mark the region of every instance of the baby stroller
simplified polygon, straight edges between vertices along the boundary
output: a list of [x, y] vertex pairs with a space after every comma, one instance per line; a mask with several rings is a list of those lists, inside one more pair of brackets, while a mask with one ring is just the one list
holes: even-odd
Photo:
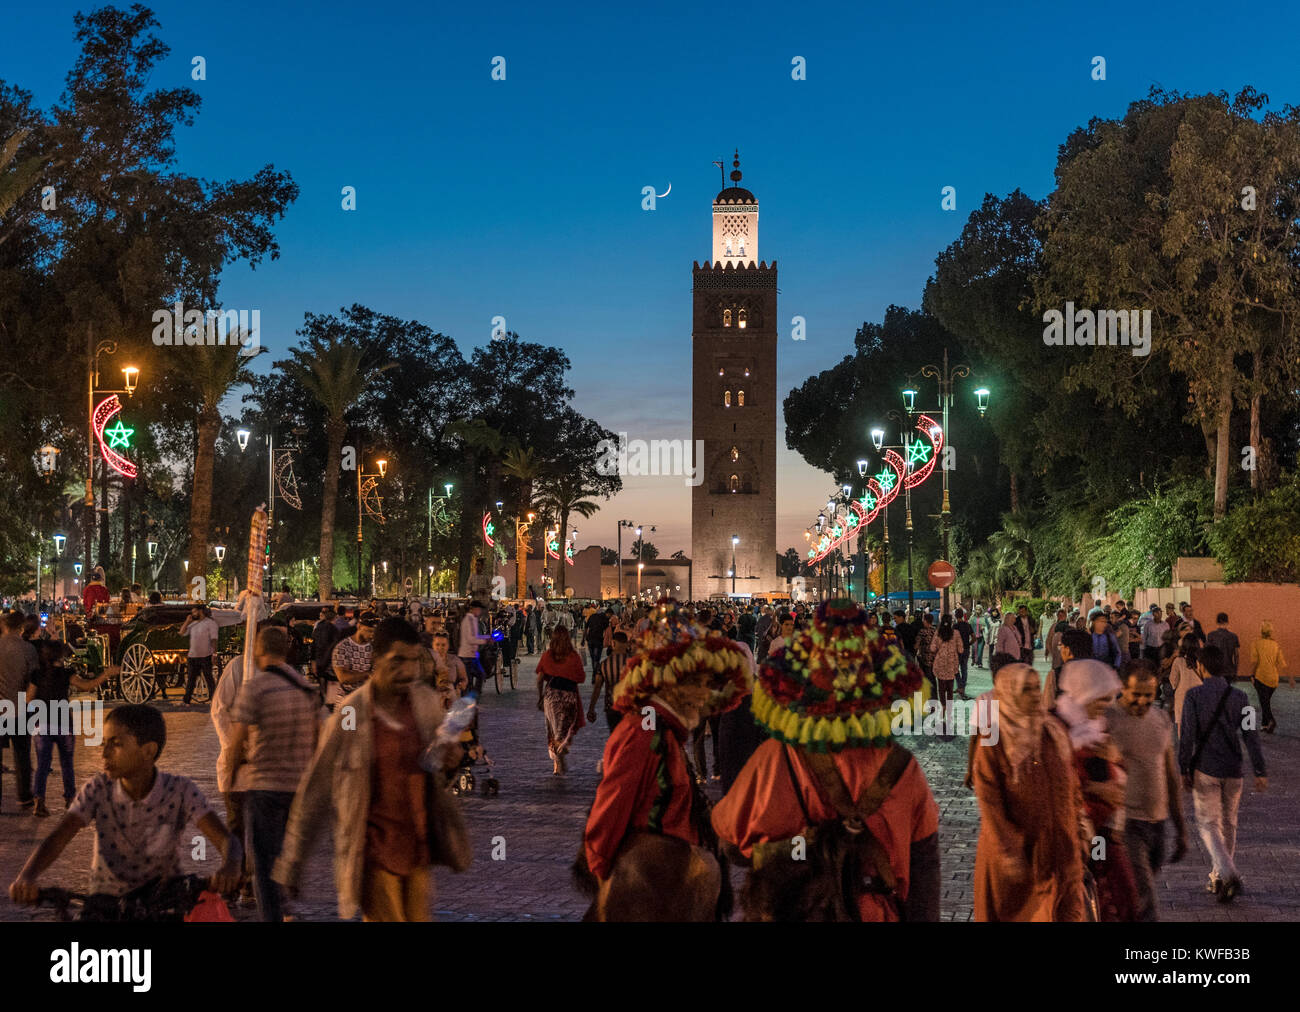
[[450, 788], [454, 795], [473, 794], [476, 786], [474, 767], [481, 762], [487, 766], [487, 775], [483, 781], [482, 792], [485, 797], [495, 797], [499, 792], [499, 781], [492, 774], [494, 763], [479, 739], [479, 716], [476, 709], [473, 721], [460, 735], [460, 743], [463, 753], [460, 763], [452, 778]]

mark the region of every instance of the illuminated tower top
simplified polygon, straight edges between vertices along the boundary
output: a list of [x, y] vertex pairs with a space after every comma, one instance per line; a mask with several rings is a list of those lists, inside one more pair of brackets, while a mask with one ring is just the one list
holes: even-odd
[[712, 262], [735, 267], [758, 263], [758, 220], [759, 206], [755, 196], [748, 190], [738, 185], [743, 175], [739, 169], [739, 157], [736, 149], [731, 176], [733, 185], [720, 191], [713, 203], [713, 239]]

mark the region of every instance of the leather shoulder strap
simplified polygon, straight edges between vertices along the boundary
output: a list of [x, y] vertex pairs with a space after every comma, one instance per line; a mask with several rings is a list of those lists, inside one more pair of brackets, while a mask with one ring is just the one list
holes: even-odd
[[912, 759], [912, 754], [896, 742], [891, 742], [889, 753], [874, 779], [856, 803], [850, 796], [831, 755], [823, 753], [803, 753], [805, 759], [829, 801], [843, 819], [864, 821], [876, 812], [895, 786]]

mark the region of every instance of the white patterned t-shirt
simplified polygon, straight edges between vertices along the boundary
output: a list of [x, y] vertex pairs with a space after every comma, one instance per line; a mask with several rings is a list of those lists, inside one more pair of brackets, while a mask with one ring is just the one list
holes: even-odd
[[67, 811], [95, 829], [91, 892], [120, 896], [158, 877], [165, 878], [179, 875], [179, 849], [189, 841], [183, 836], [187, 825], [194, 824], [213, 811], [199, 786], [187, 777], [157, 771], [154, 785], [147, 795], [138, 801], [131, 799], [120, 783], [102, 772], [84, 785]]

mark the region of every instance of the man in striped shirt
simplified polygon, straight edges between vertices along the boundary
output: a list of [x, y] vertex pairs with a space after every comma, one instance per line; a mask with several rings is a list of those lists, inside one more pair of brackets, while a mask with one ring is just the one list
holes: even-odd
[[257, 634], [254, 677], [244, 679], [231, 710], [230, 762], [237, 763], [242, 756], [244, 739], [248, 737], [245, 812], [253, 861], [255, 891], [262, 920], [276, 922], [283, 920], [284, 909], [279, 887], [271, 878], [273, 866], [280, 853], [294, 794], [312, 759], [316, 743], [321, 706], [317, 690], [286, 662], [292, 641], [287, 630], [279, 625], [266, 627]]
[[605, 714], [608, 727], [612, 731], [623, 715], [613, 708], [613, 700], [614, 688], [620, 677], [628, 658], [628, 635], [621, 630], [612, 634], [611, 654], [603, 660], [596, 670], [593, 683], [593, 692], [587, 715], [589, 721], [594, 722], [596, 718], [596, 707], [603, 690], [605, 697]]

